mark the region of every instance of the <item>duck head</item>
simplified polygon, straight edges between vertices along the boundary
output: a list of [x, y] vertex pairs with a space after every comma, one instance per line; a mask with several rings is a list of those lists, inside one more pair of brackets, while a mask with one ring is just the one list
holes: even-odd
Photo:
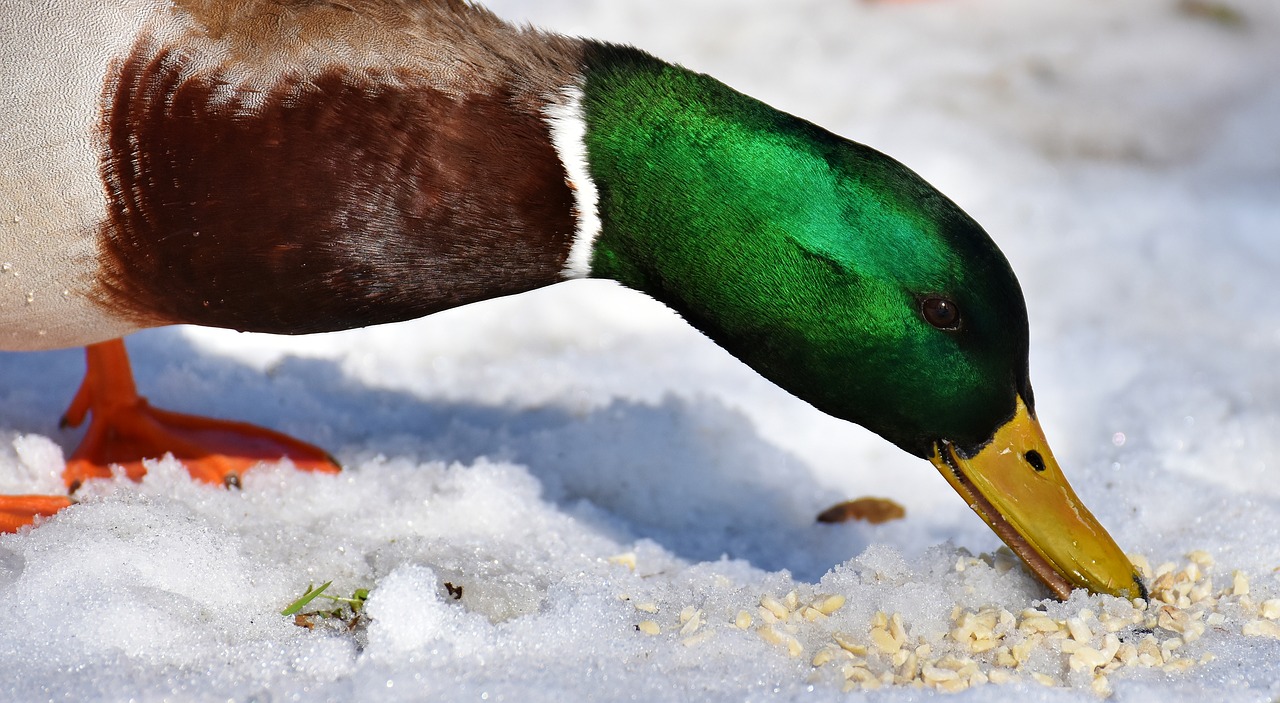
[[909, 169], [885, 155], [764, 105], [711, 79], [624, 48], [599, 45], [590, 56], [581, 99], [590, 174], [599, 192], [600, 231], [591, 254], [592, 275], [616, 279], [667, 303], [719, 344], [772, 381], [826, 413], [864, 426], [912, 454], [926, 458], [1059, 598], [1077, 588], [1137, 598], [1145, 593], [1129, 560], [1076, 496], [1056, 462], [1036, 418], [1028, 371], [1028, 321], [1022, 292], [1007, 261], [980, 225]]

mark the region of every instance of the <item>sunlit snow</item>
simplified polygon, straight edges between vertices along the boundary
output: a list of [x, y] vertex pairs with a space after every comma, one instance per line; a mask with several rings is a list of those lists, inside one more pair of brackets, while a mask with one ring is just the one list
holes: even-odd
[[[202, 329], [158, 329], [129, 339], [140, 386], [157, 406], [265, 423], [330, 448], [348, 469], [335, 477], [266, 466], [233, 492], [192, 483], [174, 461], [160, 461], [143, 483], [96, 481], [81, 491], [82, 502], [32, 530], [0, 539], [0, 700], [225, 701], [917, 700], [951, 695], [894, 683], [864, 694], [848, 658], [814, 667], [841, 637], [869, 646], [867, 670], [900, 669], [872, 638], [879, 612], [901, 624], [902, 648], [945, 679], [939, 656], [955, 649], [958, 612], [1042, 610], [1051, 621], [1080, 620], [1106, 648], [1100, 622], [1130, 612], [1115, 598], [1076, 596], [1059, 605], [1022, 569], [995, 553], [1000, 543], [929, 466], [860, 429], [825, 416], [771, 386], [657, 304], [606, 282], [577, 282], [392, 326], [291, 340]], [[502, 0], [489, 5], [504, 16], [575, 34], [633, 43], [897, 157], [949, 194], [986, 227], [1014, 265], [1028, 298], [1037, 411], [1075, 489], [1126, 551], [1184, 570], [1194, 550], [1213, 594], [1196, 616], [1202, 632], [1154, 628], [1159, 643], [1180, 642], [1160, 664], [1113, 667], [1102, 686], [1057, 640], [1027, 650], [1023, 666], [955, 695], [955, 701], [1095, 701], [1098, 688], [1118, 701], [1274, 700], [1280, 693], [1280, 615], [1280, 532], [1280, 167], [1280, 6], [1271, 0], [920, 0], [913, 2], [706, 0]], [[79, 433], [55, 427], [83, 369], [80, 350], [0, 354], [0, 491], [51, 492]], [[311, 630], [278, 613], [310, 586], [329, 581], [331, 595], [370, 594], [357, 627], [313, 616]], [[879, 526], [814, 524], [814, 515], [835, 502], [860, 496], [884, 496], [906, 506], [906, 519]], [[829, 594], [845, 597], [840, 608], [800, 617]], [[771, 626], [763, 601], [798, 615]], [[990, 673], [999, 648], [968, 655]], [[1027, 640], [1024, 630], [1006, 631], [1005, 646]], [[1119, 630], [1135, 646], [1144, 631]]]

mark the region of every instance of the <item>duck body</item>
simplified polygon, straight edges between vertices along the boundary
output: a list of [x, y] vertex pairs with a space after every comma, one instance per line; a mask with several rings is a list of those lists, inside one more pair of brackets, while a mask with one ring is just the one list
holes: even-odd
[[[481, 8], [456, 0], [349, 0], [345, 3], [181, 0], [98, 3], [63, 1], [0, 9], [0, 96], [11, 112], [0, 126], [0, 196], [14, 211], [0, 218], [0, 349], [97, 345], [145, 327], [182, 323], [288, 335], [335, 330], [400, 320], [581, 277], [610, 278], [662, 301], [754, 369], [825, 412], [865, 426], [912, 453], [928, 459], [1060, 597], [1076, 586], [1135, 596], [1143, 590], [1128, 561], [1070, 490], [1036, 422], [1027, 371], [1027, 310], [1010, 266], [980, 226], [903, 164], [734, 91], [722, 83], [633, 49], [510, 26]], [[68, 417], [103, 413], [94, 366], [128, 376], [122, 345], [108, 353], [90, 347], [90, 371]], [[283, 446], [278, 455], [326, 457], [316, 448]]]
[[[182, 323], [291, 334], [333, 330], [406, 319], [477, 300], [523, 291], [560, 280], [575, 229], [573, 193], [552, 142], [547, 111], [573, 81], [581, 42], [511, 28], [484, 11], [450, 3], [354, 3], [351, 9], [315, 3], [115, 2], [116, 12], [103, 13], [101, 2], [56, 2], [37, 11], [8, 3], [0, 12], [19, 43], [6, 42], [4, 99], [19, 106], [5, 128], [3, 197], [13, 209], [0, 227], [0, 243], [10, 266], [0, 283], [0, 345], [7, 350], [85, 345], [151, 326]], [[70, 103], [45, 99], [50, 95], [74, 96]], [[71, 59], [48, 48], [66, 46]]]

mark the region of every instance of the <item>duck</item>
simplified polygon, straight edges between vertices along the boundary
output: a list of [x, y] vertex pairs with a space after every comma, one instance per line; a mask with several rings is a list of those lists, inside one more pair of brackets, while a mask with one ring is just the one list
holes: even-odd
[[710, 77], [627, 46], [512, 25], [478, 5], [456, 0], [67, 0], [0, 5], [0, 208], [0, 351], [86, 347], [86, 375], [61, 423], [88, 426], [64, 473], [68, 495], [0, 495], [0, 529], [17, 530], [68, 507], [78, 486], [120, 468], [135, 481], [145, 473], [144, 459], [174, 454], [197, 480], [232, 486], [258, 462], [287, 458], [301, 470], [332, 472], [340, 467], [323, 449], [269, 429], [153, 408], [137, 390], [122, 338], [144, 328], [182, 324], [293, 336], [389, 323], [580, 278], [608, 279], [659, 300], [759, 374], [825, 413], [866, 428], [931, 464], [1057, 598], [1078, 589], [1136, 599], [1146, 593], [1133, 565], [1068, 484], [1037, 419], [1028, 369], [1028, 312], [1009, 262], [978, 223], [906, 166], [880, 152], [760, 102]]

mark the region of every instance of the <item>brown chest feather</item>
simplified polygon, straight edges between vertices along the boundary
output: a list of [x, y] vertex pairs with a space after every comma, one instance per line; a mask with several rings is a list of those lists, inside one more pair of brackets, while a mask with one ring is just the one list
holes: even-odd
[[355, 71], [336, 66], [302, 75], [284, 73], [267, 88], [239, 86], [220, 72], [197, 70], [198, 57], [143, 41], [117, 68], [104, 96], [103, 173], [110, 201], [110, 216], [101, 231], [109, 276], [107, 306], [153, 323], [189, 323], [277, 333], [309, 333], [408, 319], [478, 300], [524, 291], [558, 281], [573, 235], [573, 197], [543, 119], [500, 83], [484, 94], [447, 92], [406, 72]]

